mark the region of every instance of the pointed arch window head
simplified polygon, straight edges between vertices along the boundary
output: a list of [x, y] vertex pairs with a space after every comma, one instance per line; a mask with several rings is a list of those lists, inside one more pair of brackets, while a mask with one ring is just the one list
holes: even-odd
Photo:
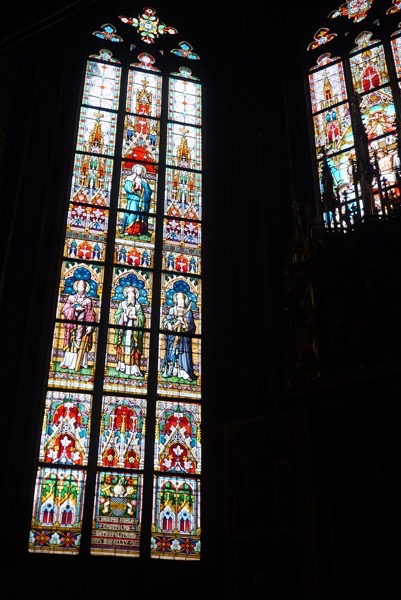
[[400, 32], [394, 4], [373, 2], [355, 3], [348, 2], [330, 14], [328, 20], [338, 16], [346, 16], [351, 21], [346, 31], [329, 21], [321, 27], [307, 45], [307, 74], [314, 166], [316, 177], [317, 211], [326, 228], [344, 232], [353, 228], [356, 224], [373, 218], [386, 219], [401, 207], [401, 147], [399, 135], [401, 122], [400, 69]]
[[201, 438], [202, 388], [202, 87], [200, 79], [184, 62], [199, 59], [188, 42], [177, 44], [180, 50], [155, 57], [143, 49], [165, 33], [174, 34], [178, 31], [161, 23], [152, 8], [146, 7], [138, 18], [119, 17], [124, 24], [131, 25], [123, 39], [112, 23], [105, 24], [91, 36], [72, 162], [71, 185], [66, 195], [66, 221], [55, 314], [36, 477], [28, 551], [41, 553], [105, 555], [198, 561], [201, 555], [201, 479], [203, 475]]
[[152, 70], [159, 71], [159, 69], [158, 68], [154, 66], [155, 62], [155, 60], [152, 55], [144, 52], [140, 54], [139, 53], [138, 58], [139, 62], [131, 64], [133, 66], [144, 69], [148, 70]]

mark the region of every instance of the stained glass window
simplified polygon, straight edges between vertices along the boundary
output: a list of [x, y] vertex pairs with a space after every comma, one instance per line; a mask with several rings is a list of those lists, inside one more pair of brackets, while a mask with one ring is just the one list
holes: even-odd
[[326, 229], [344, 232], [371, 218], [387, 218], [400, 207], [401, 188], [400, 149], [400, 41], [401, 37], [399, 3], [389, 2], [347, 2], [332, 11], [308, 45], [308, 86], [313, 137], [314, 159], [319, 213]]
[[88, 37], [89, 47], [72, 159], [71, 184], [66, 193], [66, 221], [53, 327], [29, 541], [29, 552], [79, 555], [86, 547], [89, 554], [137, 557], [144, 553], [152, 558], [199, 560], [201, 523], [201, 410], [202, 388], [201, 348], [202, 326], [202, 85], [195, 72], [199, 56], [189, 42], [177, 40], [178, 30], [161, 22], [155, 10], [147, 6], [140, 15], [116, 16], [115, 23], [98, 24]]

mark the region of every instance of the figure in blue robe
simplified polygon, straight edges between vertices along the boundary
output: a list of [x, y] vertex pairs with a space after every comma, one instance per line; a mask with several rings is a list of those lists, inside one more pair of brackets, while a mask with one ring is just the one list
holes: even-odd
[[192, 310], [189, 305], [189, 300], [187, 295], [182, 292], [178, 292], [173, 295], [174, 304], [169, 310], [163, 321], [163, 328], [167, 333], [165, 335], [165, 354], [161, 365], [163, 378], [174, 377], [181, 378], [187, 381], [191, 381], [196, 380], [196, 376], [193, 366], [192, 343], [192, 337], [185, 335], [175, 335], [175, 333], [181, 333], [194, 334], [196, 329]]

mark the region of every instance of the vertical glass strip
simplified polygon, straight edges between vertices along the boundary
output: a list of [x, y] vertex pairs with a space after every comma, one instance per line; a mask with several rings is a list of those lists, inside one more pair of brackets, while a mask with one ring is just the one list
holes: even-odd
[[[60, 270], [59, 292], [57, 301], [42, 432], [32, 514], [32, 525], [29, 540], [29, 552], [78, 554], [80, 546], [92, 416], [95, 401], [91, 394], [94, 390], [105, 273], [105, 258], [109, 219], [111, 182], [113, 169], [118, 105], [120, 91], [121, 69], [111, 57], [111, 53], [88, 59], [85, 75], [83, 101], [80, 112], [66, 224], [63, 257]], [[104, 57], [111, 63], [99, 62]]]
[[151, 558], [190, 560], [200, 560], [200, 491], [201, 457], [201, 331], [202, 316], [201, 243], [202, 173], [201, 86], [189, 69], [182, 69], [170, 77], [169, 86], [163, 229], [159, 335], [159, 345], [154, 462], [155, 469], [153, 495]]
[[114, 236], [113, 269], [108, 319], [107, 352], [103, 383], [103, 390], [115, 394], [103, 398], [98, 464], [114, 470], [98, 472], [91, 546], [91, 554], [139, 557], [143, 494], [146, 420], [148, 398], [149, 360], [151, 321], [153, 304], [154, 260], [156, 237], [156, 206], [158, 190], [158, 167], [160, 143], [161, 76], [155, 69], [150, 72], [140, 62], [129, 68], [122, 137], [118, 142], [122, 155], [119, 182], [116, 225]]

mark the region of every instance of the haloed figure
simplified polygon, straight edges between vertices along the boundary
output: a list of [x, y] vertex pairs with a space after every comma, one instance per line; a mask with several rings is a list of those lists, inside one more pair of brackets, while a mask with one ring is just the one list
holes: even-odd
[[143, 351], [143, 333], [142, 329], [135, 329], [144, 327], [145, 321], [145, 316], [142, 306], [138, 300], [138, 291], [136, 287], [131, 286], [127, 286], [123, 291], [125, 298], [119, 305], [115, 314], [115, 323], [124, 326], [124, 329], [117, 329], [115, 335], [115, 342], [117, 361], [117, 365], [116, 370], [138, 377], [143, 376], [140, 370], [140, 364]]
[[146, 169], [143, 165], [135, 164], [132, 168], [132, 174], [125, 179], [124, 186], [127, 198], [127, 211], [124, 216], [121, 226], [121, 233], [124, 235], [130, 235], [135, 236], [148, 235], [148, 218], [152, 191], [146, 177]]
[[165, 336], [165, 356], [162, 362], [162, 374], [163, 378], [172, 377], [176, 377], [191, 381], [195, 380], [196, 376], [193, 369], [192, 342], [191, 336], [183, 335], [175, 335], [175, 332], [191, 334], [195, 333], [196, 329], [192, 310], [191, 310], [188, 297], [185, 293], [177, 292], [173, 297], [174, 304], [169, 310], [163, 321], [163, 329], [167, 332]]
[[88, 364], [88, 352], [91, 350], [93, 342], [93, 328], [89, 323], [96, 322], [96, 316], [92, 301], [87, 295], [90, 287], [88, 282], [83, 280], [76, 280], [73, 285], [75, 293], [68, 296], [67, 300], [61, 312], [69, 322], [64, 324], [64, 340], [63, 349], [65, 353], [63, 360], [60, 366], [63, 369], [69, 369], [79, 371], [81, 367], [87, 368]]

